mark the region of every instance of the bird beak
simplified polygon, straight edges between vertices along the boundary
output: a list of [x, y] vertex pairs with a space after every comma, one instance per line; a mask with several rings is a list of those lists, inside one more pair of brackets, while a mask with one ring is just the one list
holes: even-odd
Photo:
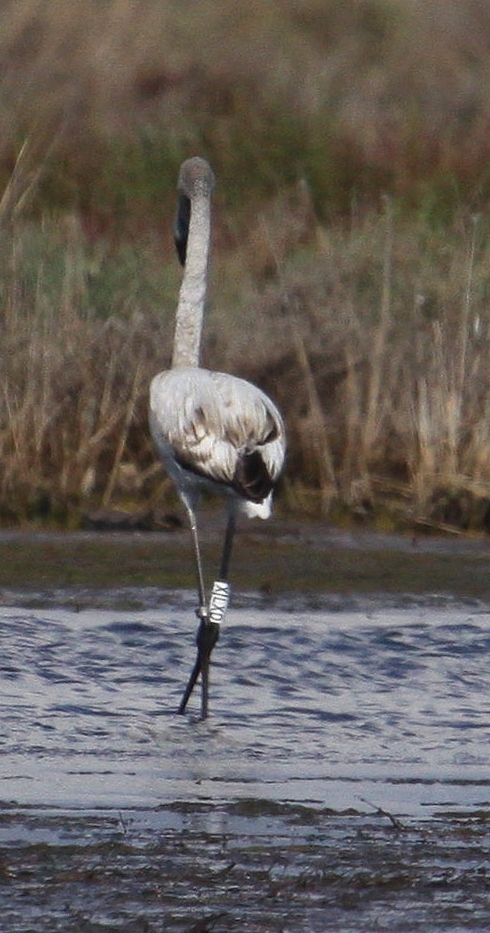
[[181, 193], [178, 199], [177, 212], [174, 227], [174, 238], [179, 260], [182, 266], [185, 266], [189, 228], [191, 209], [191, 203], [189, 198], [185, 194]]

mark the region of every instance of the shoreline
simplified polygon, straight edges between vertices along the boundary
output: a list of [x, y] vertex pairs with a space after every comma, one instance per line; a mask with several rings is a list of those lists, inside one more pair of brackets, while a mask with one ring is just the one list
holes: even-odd
[[[232, 563], [231, 579], [234, 593], [254, 593], [262, 600], [273, 602], [291, 596], [348, 598], [358, 596], [435, 596], [477, 599], [490, 603], [490, 539], [485, 536], [418, 536], [376, 532], [363, 529], [344, 531], [321, 522], [301, 521], [278, 517], [271, 523], [244, 523], [239, 526]], [[5, 602], [6, 593], [34, 594], [49, 590], [71, 590], [114, 591], [156, 589], [164, 593], [194, 588], [194, 571], [190, 536], [186, 527], [168, 531], [71, 531], [16, 529], [0, 529], [0, 587]], [[206, 577], [209, 585], [217, 571], [224, 522], [223, 515], [203, 512], [200, 516], [200, 533]]]

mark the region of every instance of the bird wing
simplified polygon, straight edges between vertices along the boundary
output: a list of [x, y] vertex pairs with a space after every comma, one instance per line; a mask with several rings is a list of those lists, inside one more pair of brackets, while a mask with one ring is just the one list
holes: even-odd
[[215, 481], [229, 484], [246, 497], [258, 502], [266, 497], [280, 474], [284, 459], [285, 444], [283, 422], [275, 406], [262, 391], [246, 381], [226, 374], [188, 368], [172, 370], [157, 377], [152, 385], [151, 407], [163, 436], [170, 445], [177, 462], [185, 468]]
[[210, 375], [218, 393], [220, 401], [221, 431], [222, 444], [226, 449], [230, 469], [228, 482], [241, 494], [252, 501], [260, 502], [269, 495], [282, 469], [285, 450], [284, 426], [277, 408], [263, 392], [247, 381], [225, 374], [212, 372]]

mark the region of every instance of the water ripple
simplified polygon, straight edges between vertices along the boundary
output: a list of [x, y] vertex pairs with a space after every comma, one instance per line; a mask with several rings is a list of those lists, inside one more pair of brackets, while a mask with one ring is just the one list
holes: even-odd
[[174, 715], [195, 654], [195, 617], [186, 602], [167, 608], [138, 611], [5, 608], [0, 609], [1, 662], [0, 793], [4, 801], [104, 805], [115, 793], [121, 804], [155, 805], [170, 799], [237, 799], [246, 785], [250, 796], [313, 802], [334, 809], [360, 808], [359, 797], [371, 798], [394, 813], [437, 813], [438, 808], [485, 807], [490, 797], [490, 673], [488, 665], [490, 615], [478, 609], [427, 606], [343, 612], [234, 608], [215, 651], [212, 673], [210, 721], [198, 721], [198, 694], [191, 700], [189, 717]]

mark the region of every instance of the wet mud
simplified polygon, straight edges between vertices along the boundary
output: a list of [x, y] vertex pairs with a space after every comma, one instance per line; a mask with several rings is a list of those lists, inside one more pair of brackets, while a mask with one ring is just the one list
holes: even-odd
[[78, 813], [0, 811], [0, 895], [2, 903], [1, 929], [22, 933], [34, 931], [154, 933], [171, 930], [177, 933], [228, 933], [232, 930], [254, 933], [349, 931], [437, 931], [487, 930], [490, 911], [490, 891], [487, 881], [490, 811], [424, 824], [407, 821], [394, 826], [386, 815], [338, 814], [304, 808], [243, 801], [231, 806], [173, 806], [162, 810]]
[[[324, 522], [301, 522], [277, 518], [269, 523], [244, 521], [238, 530], [232, 561], [231, 579], [235, 593], [247, 592], [280, 604], [297, 598], [331, 596], [350, 597], [360, 596], [429, 595], [478, 599], [490, 603], [490, 541], [488, 537], [387, 535], [366, 531], [344, 532], [329, 528]], [[25, 600], [39, 593], [86, 591], [147, 591], [148, 599], [155, 599], [157, 589], [164, 595], [172, 590], [193, 587], [195, 583], [190, 537], [186, 527], [158, 532], [87, 532], [0, 531], [0, 598], [4, 603], [15, 597]], [[221, 514], [210, 512], [201, 516], [203, 555], [209, 584], [216, 576], [224, 527]]]

